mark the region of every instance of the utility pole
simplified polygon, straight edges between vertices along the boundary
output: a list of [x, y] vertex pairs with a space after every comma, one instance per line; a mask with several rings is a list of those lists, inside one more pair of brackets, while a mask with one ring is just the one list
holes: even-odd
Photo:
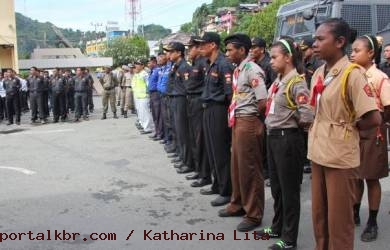
[[126, 15], [130, 17], [131, 21], [131, 28], [132, 26], [131, 33], [132, 37], [135, 33], [135, 27], [137, 19], [137, 17], [140, 13], [140, 2], [138, 7], [138, 0], [125, 0], [126, 11]]
[[97, 38], [98, 40], [97, 35], [97, 27], [104, 25], [101, 23], [95, 22], [91, 22], [91, 25], [94, 26], [95, 30], [95, 47], [96, 57], [97, 55], [97, 50], [98, 52], [97, 47]]

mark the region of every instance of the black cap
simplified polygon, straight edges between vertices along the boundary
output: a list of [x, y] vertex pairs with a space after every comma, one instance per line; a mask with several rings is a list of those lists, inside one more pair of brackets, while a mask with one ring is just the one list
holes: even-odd
[[178, 51], [183, 53], [183, 55], [185, 51], [185, 47], [184, 44], [183, 44], [179, 42], [171, 42], [171, 43], [167, 45], [169, 46], [164, 47], [164, 50], [169, 51]]
[[135, 65], [144, 65], [144, 64], [141, 59], [139, 59], [135, 61], [134, 64]]
[[256, 37], [252, 39], [251, 44], [252, 42], [252, 47], [255, 47], [266, 48], [266, 42], [263, 38], [259, 37]]
[[225, 38], [224, 41], [225, 45], [229, 44], [230, 43], [241, 45], [241, 46], [245, 47], [248, 52], [251, 47], [251, 43], [252, 44], [250, 37], [248, 35], [240, 33], [236, 33], [236, 34], [231, 35]]
[[188, 44], [185, 44], [190, 47], [193, 46], [198, 45], [200, 43], [199, 40], [202, 39], [198, 36], [191, 36], [189, 41]]
[[301, 49], [301, 50], [305, 50], [309, 48], [312, 48], [313, 42], [314, 44], [314, 39], [312, 38], [307, 38], [303, 39], [299, 45]]
[[221, 39], [219, 34], [215, 32], [205, 32], [203, 36], [199, 39], [196, 39], [194, 40], [200, 43], [211, 43], [213, 42], [217, 44], [218, 45], [220, 45]]

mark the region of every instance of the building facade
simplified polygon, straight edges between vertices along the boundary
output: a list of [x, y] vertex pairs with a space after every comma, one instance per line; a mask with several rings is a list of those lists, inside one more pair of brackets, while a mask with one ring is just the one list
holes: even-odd
[[0, 70], [3, 71], [6, 69], [11, 68], [18, 72], [18, 64], [17, 43], [16, 24], [15, 17], [14, 0], [1, 0], [0, 15]]

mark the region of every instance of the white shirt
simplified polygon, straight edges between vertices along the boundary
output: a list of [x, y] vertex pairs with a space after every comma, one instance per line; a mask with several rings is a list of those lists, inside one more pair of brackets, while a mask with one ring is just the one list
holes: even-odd
[[6, 90], [4, 88], [3, 84], [3, 80], [0, 80], [0, 97], [4, 98], [5, 96], [6, 98]]

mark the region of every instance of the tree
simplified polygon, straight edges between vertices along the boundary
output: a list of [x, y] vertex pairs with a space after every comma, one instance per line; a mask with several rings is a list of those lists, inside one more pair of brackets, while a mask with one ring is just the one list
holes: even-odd
[[193, 14], [192, 22], [194, 31], [195, 31], [195, 34], [199, 35], [200, 32], [207, 20], [207, 16], [211, 13], [209, 9], [207, 4], [202, 4], [201, 6], [197, 8]]
[[252, 37], [260, 36], [268, 43], [266, 44], [272, 43], [274, 37], [276, 26], [277, 20], [276, 18], [277, 12], [280, 6], [292, 1], [290, 0], [274, 0], [271, 4], [266, 7], [263, 11], [252, 16], [243, 18], [239, 27], [238, 31], [245, 33]]
[[147, 43], [145, 39], [139, 36], [132, 37], [121, 37], [117, 38], [110, 42], [106, 50], [102, 55], [113, 58], [114, 67], [124, 65], [139, 59], [144, 59], [148, 58], [149, 54], [149, 48]]
[[180, 31], [182, 32], [189, 33], [193, 33], [193, 27], [192, 22], [188, 22], [183, 24], [180, 26]]
[[160, 25], [152, 24], [148, 24], [150, 25], [143, 25], [145, 26], [140, 25], [137, 29], [138, 35], [144, 35], [145, 39], [148, 40], [159, 40], [162, 38], [163, 38], [172, 33], [172, 31], [171, 29], [167, 29]]

